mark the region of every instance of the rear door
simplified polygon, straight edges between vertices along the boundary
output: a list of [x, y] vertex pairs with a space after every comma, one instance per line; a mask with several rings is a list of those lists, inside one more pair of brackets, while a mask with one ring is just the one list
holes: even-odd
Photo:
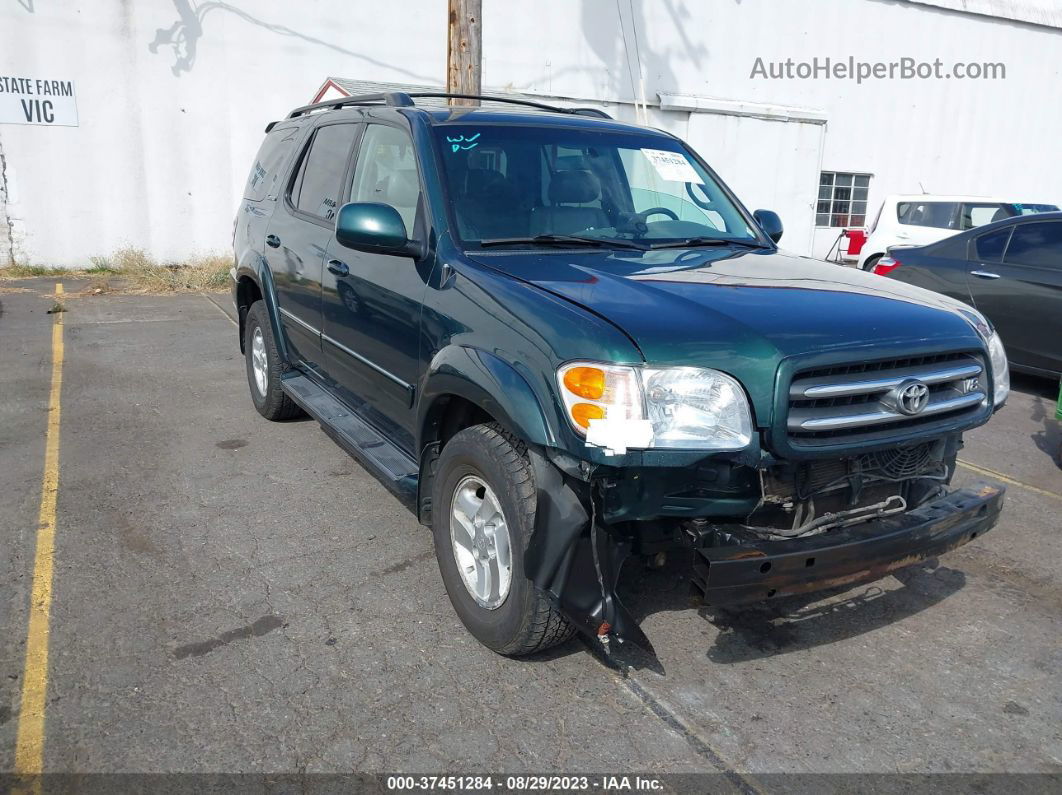
[[985, 234], [976, 240], [968, 280], [970, 291], [976, 305], [998, 329], [1010, 358], [1016, 365], [1051, 371], [1062, 371], [1062, 221], [1026, 221], [1008, 228], [1013, 230], [1004, 242], [1001, 230]]
[[317, 127], [304, 148], [284, 195], [267, 228], [265, 255], [274, 279], [280, 313], [279, 319], [295, 358], [313, 369], [321, 365], [321, 282], [328, 245], [334, 233], [334, 219], [339, 206], [340, 193], [346, 183], [352, 149], [361, 125], [345, 122], [325, 122]]
[[[430, 268], [430, 257], [419, 263], [408, 257], [358, 251], [341, 246], [331, 234], [326, 266], [323, 276], [323, 353], [328, 375], [338, 388], [344, 400], [407, 452], [414, 453], [413, 396], [422, 368], [420, 353], [420, 328], [422, 303]], [[397, 209], [405, 224], [408, 238], [424, 239], [427, 226], [415, 148], [407, 130], [380, 123], [368, 123], [359, 144], [354, 172], [344, 185], [343, 201], [384, 203]]]
[[892, 278], [943, 294], [969, 304], [973, 303], [968, 288], [967, 277], [970, 267], [967, 258], [968, 241], [965, 235], [950, 238], [929, 246], [914, 248], [892, 247], [887, 254], [900, 263], [899, 267], [889, 273]]

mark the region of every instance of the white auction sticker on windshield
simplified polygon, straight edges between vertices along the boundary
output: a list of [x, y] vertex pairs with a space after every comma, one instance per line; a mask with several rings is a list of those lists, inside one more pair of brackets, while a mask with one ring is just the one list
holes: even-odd
[[691, 182], [695, 184], [704, 185], [703, 181], [683, 153], [670, 151], [649, 149], [642, 148], [642, 152], [654, 167], [659, 176], [666, 181], [685, 182]]

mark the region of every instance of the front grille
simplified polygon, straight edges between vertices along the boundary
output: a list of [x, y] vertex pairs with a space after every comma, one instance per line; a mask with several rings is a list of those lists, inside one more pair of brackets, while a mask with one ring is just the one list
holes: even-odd
[[[938, 425], [977, 414], [987, 401], [987, 382], [985, 368], [979, 357], [966, 353], [952, 353], [827, 367], [798, 372], [790, 384], [787, 429], [792, 443], [807, 446], [827, 444], [854, 438], [878, 438], [924, 426]], [[921, 382], [928, 390], [928, 399], [924, 407], [915, 414], [904, 413], [900, 393], [904, 386]]]

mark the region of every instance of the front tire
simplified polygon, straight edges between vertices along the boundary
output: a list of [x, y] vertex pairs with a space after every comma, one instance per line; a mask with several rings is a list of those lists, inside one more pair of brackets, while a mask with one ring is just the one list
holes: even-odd
[[873, 255], [866, 260], [863, 265], [863, 270], [867, 272], [873, 272], [874, 268], [883, 255]]
[[568, 640], [575, 630], [524, 573], [524, 556], [533, 531], [536, 509], [536, 486], [524, 444], [496, 424], [474, 426], [458, 432], [444, 447], [438, 461], [432, 496], [432, 528], [440, 572], [449, 597], [462, 623], [477, 640], [499, 654], [517, 656], [535, 653]]
[[267, 310], [263, 301], [256, 301], [246, 315], [244, 345], [247, 376], [253, 403], [260, 414], [267, 419], [274, 421], [291, 419], [302, 415], [302, 410], [281, 388], [279, 379], [284, 367], [277, 350]]

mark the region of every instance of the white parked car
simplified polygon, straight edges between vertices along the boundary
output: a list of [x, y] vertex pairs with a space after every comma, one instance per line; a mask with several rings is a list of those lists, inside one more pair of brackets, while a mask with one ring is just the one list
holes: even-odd
[[1016, 204], [1002, 199], [972, 196], [890, 195], [886, 197], [874, 221], [868, 229], [868, 237], [860, 252], [858, 263], [863, 270], [871, 270], [891, 246], [919, 246], [931, 244], [954, 234], [1022, 213]]

